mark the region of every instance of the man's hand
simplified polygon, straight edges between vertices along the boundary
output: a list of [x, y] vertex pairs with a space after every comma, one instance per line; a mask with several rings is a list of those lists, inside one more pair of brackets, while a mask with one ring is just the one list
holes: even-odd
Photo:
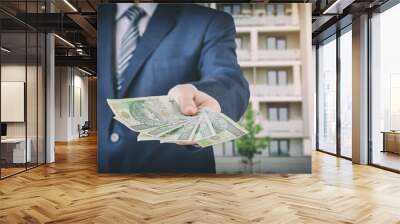
[[207, 94], [203, 92], [198, 90], [194, 85], [190, 84], [181, 84], [183, 85], [178, 85], [174, 87], [169, 91], [168, 95], [175, 100], [178, 104], [183, 115], [195, 115], [199, 109], [203, 108], [207, 108], [212, 111], [217, 112], [221, 112], [221, 108], [218, 102], [214, 98]]

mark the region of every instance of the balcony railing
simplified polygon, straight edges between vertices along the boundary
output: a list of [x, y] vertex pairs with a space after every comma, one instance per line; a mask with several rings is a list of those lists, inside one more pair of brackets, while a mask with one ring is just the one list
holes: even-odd
[[256, 85], [250, 85], [250, 91], [252, 96], [301, 96], [300, 87], [296, 89], [296, 85], [292, 84], [286, 85], [258, 85], [254, 84]]
[[259, 119], [259, 123], [263, 129], [260, 135], [264, 136], [281, 137], [301, 137], [303, 134], [303, 121], [301, 120], [276, 121], [270, 121], [260, 118]]
[[262, 16], [254, 15], [234, 15], [234, 19], [236, 27], [237, 26], [263, 26], [261, 25], [268, 26], [291, 25], [298, 25], [298, 20], [293, 18], [292, 16], [270, 16], [260, 15]]
[[275, 50], [263, 49], [259, 49], [257, 53], [258, 60], [296, 60], [300, 59], [300, 51], [297, 49], [289, 49]]
[[236, 51], [238, 59], [239, 60], [245, 60], [243, 61], [251, 60], [251, 57], [250, 50], [244, 49], [237, 49]]

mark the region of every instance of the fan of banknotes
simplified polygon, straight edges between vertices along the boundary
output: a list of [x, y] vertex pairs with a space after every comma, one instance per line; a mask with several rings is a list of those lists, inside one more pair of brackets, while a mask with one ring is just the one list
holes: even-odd
[[218, 113], [205, 109], [201, 109], [195, 116], [186, 116], [181, 113], [178, 106], [175, 101], [166, 96], [154, 96], [150, 97], [133, 98], [119, 99], [107, 99], [108, 103], [114, 114], [114, 119], [120, 122], [133, 131], [139, 132], [138, 141], [148, 141], [157, 140], [161, 143], [193, 144], [205, 147], [233, 140], [247, 134], [246, 130], [238, 124], [222, 113]]

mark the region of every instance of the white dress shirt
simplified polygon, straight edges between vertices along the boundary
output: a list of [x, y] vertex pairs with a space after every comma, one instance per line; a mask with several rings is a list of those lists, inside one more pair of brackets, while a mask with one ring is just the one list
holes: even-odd
[[117, 6], [117, 11], [115, 19], [116, 21], [116, 44], [115, 42], [116, 55], [119, 55], [119, 52], [121, 40], [123, 36], [126, 32], [128, 28], [129, 24], [129, 20], [125, 17], [121, 18], [126, 11], [127, 10], [133, 5], [135, 5], [139, 7], [145, 11], [146, 15], [142, 18], [139, 20], [138, 25], [139, 33], [141, 37], [145, 31], [150, 20], [150, 19], [154, 13], [158, 4], [156, 3], [118, 3]]

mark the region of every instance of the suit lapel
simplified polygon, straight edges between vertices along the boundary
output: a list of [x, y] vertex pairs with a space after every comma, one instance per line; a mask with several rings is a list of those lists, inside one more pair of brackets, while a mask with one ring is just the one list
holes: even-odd
[[115, 51], [114, 47], [115, 39], [115, 18], [116, 8], [114, 4], [110, 4], [102, 6], [102, 10], [100, 15], [101, 23], [98, 24], [98, 28], [99, 32], [97, 46], [101, 46], [102, 50], [98, 52], [97, 59], [102, 58], [103, 60], [99, 61], [98, 59], [98, 63], [103, 63], [97, 65], [98, 68], [102, 67], [103, 68], [100, 75], [102, 80], [99, 84], [102, 85], [102, 91], [105, 91], [105, 95], [110, 98], [115, 98], [115, 70]]
[[134, 79], [137, 76], [140, 69], [147, 60], [152, 53], [158, 46], [162, 40], [169, 32], [175, 25], [176, 19], [177, 7], [173, 5], [167, 4], [160, 4], [155, 11], [148, 24], [145, 32], [141, 38], [139, 43], [130, 61], [130, 66], [126, 70], [124, 76], [125, 80], [120, 91], [119, 91], [117, 96], [121, 98], [125, 96], [126, 92]]

